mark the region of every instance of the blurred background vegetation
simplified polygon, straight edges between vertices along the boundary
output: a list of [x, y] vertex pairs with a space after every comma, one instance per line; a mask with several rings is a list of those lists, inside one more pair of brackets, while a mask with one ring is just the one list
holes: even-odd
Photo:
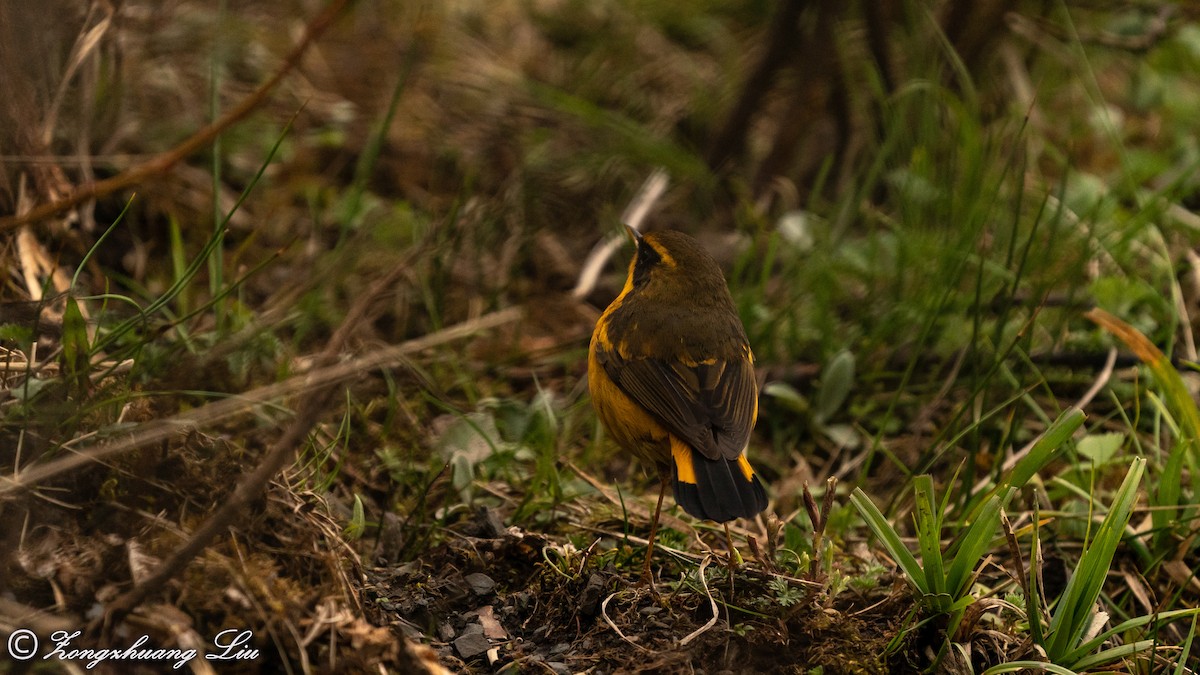
[[[284, 61], [324, 9], [313, 1], [59, 1], [0, 5], [0, 264], [0, 342], [6, 361], [0, 427], [3, 599], [72, 623], [136, 584], [156, 562], [168, 556], [225, 500], [290, 424], [328, 345], [350, 368], [271, 487], [149, 606], [180, 609], [200, 637], [235, 622], [256, 627], [264, 650], [298, 670], [334, 661], [336, 639], [359, 641], [338, 667], [416, 669], [421, 652], [396, 637], [430, 643], [446, 668], [686, 669], [702, 662], [785, 672], [974, 672], [1035, 659], [1067, 668], [1182, 673], [1194, 629], [1145, 618], [1195, 608], [1197, 435], [1194, 316], [1200, 291], [1199, 11], [1192, 4], [1144, 0], [1101, 2], [702, 0], [351, 1], [292, 65]], [[617, 624], [659, 650], [658, 662], [627, 648], [580, 598], [597, 582], [607, 595], [633, 574], [654, 481], [602, 439], [586, 396], [584, 356], [595, 317], [621, 287], [626, 248], [583, 300], [571, 296], [588, 253], [612, 234], [645, 179], [661, 168], [671, 181], [645, 225], [698, 235], [723, 263], [759, 364], [762, 412], [749, 452], [771, 487], [773, 519], [742, 525], [764, 548], [766, 579], [723, 597], [722, 624], [686, 649], [676, 642], [711, 616], [692, 562], [666, 562], [680, 583], [669, 609], [678, 628], [653, 627], [630, 599]], [[468, 572], [491, 574], [506, 637], [498, 662], [459, 647], [473, 600], [455, 592]], [[358, 359], [517, 307], [520, 321], [368, 366]], [[20, 474], [166, 422], [188, 423], [105, 459], [20, 483]], [[30, 223], [12, 218], [88, 185], [142, 171], [137, 181]], [[931, 589], [918, 582], [942, 549], [979, 577]], [[170, 164], [154, 162], [249, 99], [248, 114]], [[822, 492], [830, 476], [840, 480], [822, 533], [803, 506], [803, 485]], [[707, 528], [673, 520], [666, 544], [698, 556]], [[1068, 585], [1084, 559], [1099, 580], [1094, 594]], [[341, 610], [326, 640], [293, 640], [314, 626]], [[504, 537], [508, 525], [537, 538], [532, 555]], [[1121, 324], [1084, 317], [1093, 306], [1108, 310]], [[253, 93], [277, 71], [284, 77], [261, 99]], [[902, 546], [912, 546], [922, 572], [904, 565]], [[882, 510], [877, 522], [855, 488]], [[538, 614], [537, 602], [573, 608]], [[1014, 525], [1002, 536], [1001, 505]]]

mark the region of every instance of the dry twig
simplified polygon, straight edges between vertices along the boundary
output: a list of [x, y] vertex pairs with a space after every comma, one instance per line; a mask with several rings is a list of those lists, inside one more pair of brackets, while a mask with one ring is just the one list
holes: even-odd
[[[268, 484], [293, 458], [297, 449], [326, 410], [335, 386], [342, 378], [325, 378], [305, 389], [306, 394], [297, 409], [295, 418], [284, 433], [265, 455], [259, 465], [244, 477], [220, 508], [195, 531], [184, 545], [177, 549], [147, 577], [109, 605], [103, 619], [105, 631], [111, 630], [130, 612], [182, 571], [220, 533], [232, 524], [266, 488]], [[359, 322], [376, 296], [367, 294], [363, 296], [352, 308], [319, 357], [321, 362], [332, 363], [341, 351], [350, 334], [350, 329]], [[336, 366], [326, 366], [323, 370], [336, 370]], [[383, 287], [376, 286], [376, 293], [383, 291]]]
[[381, 349], [348, 361], [322, 367], [284, 381], [255, 389], [240, 396], [215, 402], [173, 417], [147, 423], [122, 440], [110, 443], [97, 443], [78, 450], [70, 456], [6, 476], [0, 476], [0, 498], [22, 491], [60, 474], [113, 455], [127, 452], [169, 439], [177, 434], [251, 412], [258, 406], [280, 400], [286, 397], [350, 379], [362, 373], [407, 362], [411, 355], [464, 338], [479, 332], [517, 321], [523, 314], [522, 308], [507, 308], [401, 344]]
[[709, 630], [716, 624], [719, 616], [718, 605], [708, 586], [705, 573], [708, 565], [713, 559], [713, 556], [707, 555], [701, 563], [698, 569], [698, 575], [704, 592], [711, 604], [712, 616], [708, 622], [696, 630], [679, 641], [679, 646], [684, 647], [693, 640]]
[[[635, 230], [639, 230], [646, 217], [665, 191], [670, 181], [664, 169], [657, 169], [646, 179], [638, 193], [627, 207], [622, 216], [622, 223]], [[604, 265], [620, 246], [624, 239], [624, 234], [614, 234], [599, 243], [585, 261], [576, 286], [572, 293], [575, 299], [583, 299], [594, 290]]]
[[620, 630], [608, 615], [607, 610], [608, 603], [618, 594], [615, 592], [605, 598], [601, 606], [601, 615], [606, 624], [624, 641], [638, 649], [645, 652], [650, 653], [650, 650], [645, 647], [634, 642]]

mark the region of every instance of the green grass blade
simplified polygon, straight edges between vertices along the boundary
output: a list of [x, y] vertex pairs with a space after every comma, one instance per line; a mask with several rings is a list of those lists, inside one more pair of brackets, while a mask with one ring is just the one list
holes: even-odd
[[926, 579], [926, 586], [931, 594], [943, 596], [947, 591], [941, 548], [941, 515], [934, 497], [932, 477], [926, 473], [913, 478], [913, 487], [915, 500], [914, 519], [921, 555], [923, 572]]
[[1072, 660], [1078, 668], [1088, 655], [1113, 637], [1131, 631], [1141, 629], [1149, 625], [1168, 622], [1185, 617], [1192, 617], [1194, 623], [1200, 615], [1200, 608], [1190, 608], [1145, 615], [1132, 618], [1102, 632], [1095, 637], [1082, 644], [1078, 648], [1067, 655], [1066, 659]]
[[1061, 413], [1034, 443], [1028, 454], [1016, 463], [1008, 477], [997, 487], [997, 493], [1005, 487], [1023, 488], [1030, 479], [1058, 454], [1072, 434], [1082, 425], [1086, 418], [1085, 412], [1076, 407], [1071, 407]]
[[1080, 659], [1074, 663], [1072, 667], [1081, 672], [1131, 657], [1138, 653], [1153, 650], [1156, 643], [1154, 640], [1142, 640], [1136, 642], [1117, 646]]
[[606, 141], [633, 160], [647, 165], [664, 167], [672, 176], [701, 185], [712, 182], [712, 173], [701, 157], [675, 142], [672, 138], [653, 133], [645, 126], [621, 112], [608, 109], [569, 91], [530, 80], [526, 80], [526, 85], [531, 96], [539, 103], [568, 116], [591, 128], [601, 140]]
[[[223, 147], [223, 134], [219, 133], [212, 139], [210, 160], [213, 236], [220, 236], [224, 228], [221, 207]], [[210, 123], [220, 118], [220, 107], [223, 63], [227, 53], [222, 35], [219, 31], [209, 61], [210, 84], [209, 91], [209, 107]], [[209, 275], [209, 297], [217, 296], [224, 284], [224, 270], [225, 264], [223, 247], [217, 246], [207, 260]], [[224, 327], [227, 321], [227, 314], [222, 303], [214, 307], [214, 319], [217, 326]], [[217, 8], [217, 17], [222, 23], [226, 17], [226, 0], [219, 0]]]
[[896, 531], [867, 495], [859, 488], [855, 488], [850, 497], [850, 501], [858, 511], [866, 523], [919, 592], [929, 595], [930, 591], [925, 582], [925, 577], [920, 564], [904, 544]]
[[1008, 673], [1026, 670], [1040, 670], [1061, 675], [1077, 675], [1075, 671], [1054, 664], [1037, 661], [1013, 661], [994, 666], [984, 671], [982, 675], [999, 675], [1003, 673]]
[[345, 217], [341, 225], [338, 243], [334, 246], [339, 249], [348, 235], [352, 226], [357, 226], [363, 217], [363, 206], [370, 180], [374, 176], [377, 163], [386, 143], [388, 131], [391, 127], [398, 110], [402, 95], [407, 89], [416, 60], [415, 53], [410, 53], [404, 59], [397, 81], [393, 87], [387, 109], [369, 138], [356, 163], [353, 177], [346, 198], [344, 213]]
[[[1066, 443], [1086, 419], [1086, 414], [1078, 408], [1071, 407], [1061, 413], [1043, 432], [1034, 442], [1030, 449], [1011, 469], [1007, 477], [1000, 480], [987, 495], [1001, 494], [1007, 487], [1023, 488], [1033, 476], [1059, 455]], [[977, 512], [987, 500], [985, 496], [971, 511], [971, 517], [975, 517]], [[977, 484], [974, 489], [982, 491], [984, 484]], [[1007, 506], [1007, 501], [1000, 506]]]
[[113, 221], [89, 248], [77, 266], [70, 283], [70, 288], [74, 289], [77, 288], [78, 278], [80, 274], [86, 267], [97, 251], [99, 251], [105, 240], [115, 231], [119, 224], [123, 221], [133, 202], [134, 197], [130, 197], [125, 203], [121, 211]]
[[1181, 440], [1168, 454], [1164, 465], [1157, 475], [1156, 487], [1148, 491], [1150, 506], [1155, 507], [1150, 511], [1154, 534], [1155, 549], [1160, 550], [1169, 545], [1172, 533], [1179, 521], [1188, 519], [1185, 514], [1180, 514], [1178, 507], [1182, 502], [1182, 483], [1186, 453], [1183, 447], [1185, 443]]
[[1109, 570], [1112, 559], [1120, 543], [1137, 497], [1137, 491], [1145, 466], [1145, 458], [1135, 458], [1091, 544], [1083, 553], [1052, 616], [1049, 641], [1046, 647], [1047, 655], [1054, 663], [1071, 666], [1067, 657], [1076, 649], [1092, 615], [1092, 610]]
[[963, 536], [961, 543], [947, 573], [946, 582], [947, 590], [956, 598], [964, 594], [970, 581], [972, 574], [990, 545], [993, 537], [1000, 524], [1000, 513], [1002, 506], [1010, 500], [1016, 489], [1010, 487], [1000, 496], [994, 496], [989, 499]]
[[181, 252], [179, 259], [174, 261], [177, 276], [171, 286], [148, 305], [139, 315], [125, 320], [116, 326], [105, 336], [97, 338], [95, 348], [99, 350], [108, 347], [124, 335], [145, 324], [146, 318], [163, 309], [184, 292], [198, 273], [207, 263], [214, 250], [222, 244], [229, 222], [262, 178], [278, 152], [284, 140], [290, 132], [294, 120], [294, 116], [279, 134], [254, 176], [245, 187], [217, 230], [206, 242], [199, 253], [190, 263], [184, 264]]
[[1025, 600], [1026, 614], [1029, 623], [1031, 636], [1035, 645], [1046, 645], [1045, 632], [1042, 620], [1042, 593], [1039, 583], [1038, 567], [1041, 556], [1040, 523], [1040, 506], [1034, 499], [1030, 553], [1027, 568], [1027, 580], [1028, 596]]
[[1098, 307], [1087, 313], [1088, 318], [1108, 331], [1127, 345], [1150, 370], [1162, 391], [1164, 403], [1178, 425], [1179, 442], [1173, 445], [1165, 465], [1156, 478], [1157, 489], [1150, 491], [1151, 506], [1157, 507], [1151, 513], [1156, 549], [1167, 545], [1175, 524], [1185, 520], [1178, 507], [1186, 503], [1180, 485], [1184, 456], [1189, 450], [1192, 465], [1200, 463], [1200, 411], [1178, 371], [1162, 351], [1134, 327]]
[[1176, 664], [1174, 675], [1184, 675], [1188, 671], [1186, 665], [1191, 652], [1192, 643], [1197, 631], [1197, 620], [1200, 615], [1193, 614], [1192, 623], [1186, 639], [1181, 648], [1181, 652]]
[[76, 387], [79, 395], [86, 393], [90, 366], [90, 348], [86, 321], [75, 297], [68, 295], [65, 304], [62, 327], [62, 360], [64, 377], [70, 385]]

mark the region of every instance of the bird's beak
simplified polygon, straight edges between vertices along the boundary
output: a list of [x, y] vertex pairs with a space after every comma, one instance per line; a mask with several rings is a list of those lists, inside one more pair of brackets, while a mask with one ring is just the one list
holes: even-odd
[[626, 234], [635, 245], [640, 245], [642, 238], [642, 234], [632, 227], [625, 225]]

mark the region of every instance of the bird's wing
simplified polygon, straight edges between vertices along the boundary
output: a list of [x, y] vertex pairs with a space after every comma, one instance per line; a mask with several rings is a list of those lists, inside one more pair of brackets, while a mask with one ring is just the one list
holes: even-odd
[[728, 361], [711, 359], [693, 365], [654, 358], [623, 357], [616, 351], [605, 350], [598, 355], [605, 372], [626, 395], [653, 415], [667, 430], [710, 459], [735, 459], [746, 447], [757, 413], [757, 395], [752, 363], [747, 352], [747, 358]]

